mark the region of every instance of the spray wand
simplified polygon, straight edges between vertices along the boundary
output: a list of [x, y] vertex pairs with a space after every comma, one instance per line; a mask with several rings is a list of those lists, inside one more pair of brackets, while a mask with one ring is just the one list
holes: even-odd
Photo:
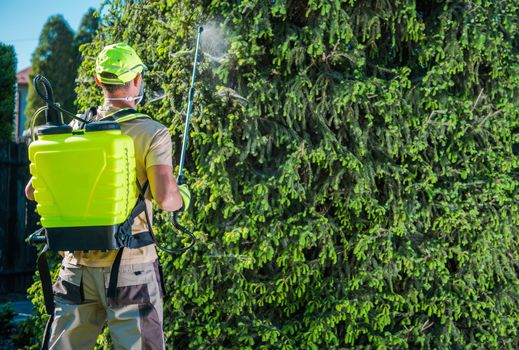
[[[177, 179], [177, 185], [181, 185], [183, 178], [183, 171], [188, 137], [189, 135], [189, 127], [193, 104], [194, 92], [196, 76], [196, 70], [198, 63], [198, 54], [200, 42], [200, 37], [203, 30], [202, 25], [198, 29], [193, 70], [190, 88], [188, 98], [188, 106], [187, 110], [186, 121], [183, 138], [183, 143], [182, 147], [180, 163], [179, 172]], [[174, 212], [172, 215], [172, 222], [175, 228], [186, 234], [190, 236], [192, 241], [190, 245], [182, 248], [171, 250], [166, 250], [169, 252], [179, 252], [186, 251], [193, 247], [196, 241], [194, 234], [179, 224], [178, 219], [178, 212]]]
[[197, 41], [196, 43], [195, 56], [193, 70], [191, 84], [189, 92], [187, 113], [184, 133], [179, 172], [177, 179], [177, 184], [180, 185], [182, 184], [182, 176], [184, 166], [185, 156], [186, 149], [189, 131], [189, 126], [192, 109], [194, 94], [194, 86], [196, 78], [196, 70], [198, 62], [198, 53], [200, 41], [200, 36], [204, 28], [200, 26], [198, 29]]

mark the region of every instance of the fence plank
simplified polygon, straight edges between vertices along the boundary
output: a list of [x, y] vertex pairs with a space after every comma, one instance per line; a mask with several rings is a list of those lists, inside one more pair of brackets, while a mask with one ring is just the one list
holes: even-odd
[[35, 229], [38, 217], [35, 213], [35, 203], [25, 200], [24, 187], [30, 176], [26, 144], [18, 144], [10, 142], [0, 142], [0, 292], [6, 293], [23, 291], [30, 285], [35, 268], [36, 250], [25, 242], [27, 235]]

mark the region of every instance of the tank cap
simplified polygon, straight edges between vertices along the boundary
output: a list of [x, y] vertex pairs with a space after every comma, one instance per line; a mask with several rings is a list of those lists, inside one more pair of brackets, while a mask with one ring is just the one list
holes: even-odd
[[37, 131], [37, 135], [45, 135], [62, 134], [71, 133], [72, 131], [72, 127], [68, 125], [64, 124], [60, 125], [44, 125], [39, 127]]
[[107, 121], [99, 121], [101, 122], [96, 122], [88, 123], [85, 128], [87, 132], [99, 131], [116, 130], [120, 130], [120, 126], [119, 123], [115, 122]]

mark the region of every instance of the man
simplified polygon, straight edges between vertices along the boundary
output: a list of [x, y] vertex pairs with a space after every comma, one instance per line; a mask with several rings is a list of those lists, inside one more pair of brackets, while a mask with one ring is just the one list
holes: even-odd
[[[58, 279], [53, 287], [55, 304], [55, 310], [49, 345], [49, 349], [92, 349], [106, 320], [115, 349], [164, 349], [163, 323], [162, 286], [155, 245], [148, 245], [137, 249], [123, 248], [117, 280], [117, 296], [113, 298], [106, 297], [112, 266], [118, 250], [102, 251], [83, 251], [65, 252]], [[122, 133], [130, 136], [134, 140], [137, 179], [142, 188], [148, 180], [149, 188], [144, 195], [149, 218], [151, 219], [151, 197], [155, 200], [161, 209], [169, 211], [185, 210], [189, 206], [190, 194], [186, 185], [177, 186], [172, 170], [171, 136], [166, 127], [149, 118], [143, 117], [120, 122]], [[132, 48], [125, 43], [117, 43], [104, 48], [97, 58], [95, 80], [104, 93], [105, 103], [98, 110], [97, 120], [112, 116], [123, 109], [134, 109], [143, 96], [143, 83], [142, 76], [145, 66]], [[132, 228], [132, 234], [149, 231], [144, 212], [136, 218]], [[26, 189], [26, 197], [34, 201], [34, 189], [30, 180]]]

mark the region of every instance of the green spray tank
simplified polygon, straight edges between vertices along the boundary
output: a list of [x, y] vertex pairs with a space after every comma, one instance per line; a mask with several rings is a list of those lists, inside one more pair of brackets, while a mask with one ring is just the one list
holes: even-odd
[[[35, 90], [47, 102], [46, 115], [46, 124], [38, 128], [37, 134], [38, 139], [30, 144], [29, 151], [30, 169], [38, 213], [41, 217], [41, 225], [47, 232], [47, 241], [50, 250], [82, 250], [115, 249], [119, 247], [114, 239], [118, 226], [127, 219], [135, 205], [137, 198], [134, 146], [131, 137], [121, 134], [120, 125], [116, 122], [95, 122], [87, 123], [84, 129], [73, 131], [71, 127], [63, 123], [60, 106], [55, 103], [51, 86], [47, 79], [39, 75], [34, 78]], [[44, 91], [39, 88], [42, 84]]]

